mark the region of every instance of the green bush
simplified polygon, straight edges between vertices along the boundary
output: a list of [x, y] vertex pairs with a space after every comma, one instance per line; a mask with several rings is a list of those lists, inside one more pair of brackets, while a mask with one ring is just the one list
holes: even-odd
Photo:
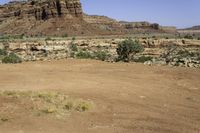
[[22, 62], [21, 58], [16, 55], [17, 54], [12, 53], [8, 55], [3, 58], [2, 61], [4, 63], [14, 63], [12, 64], [17, 63], [21, 63]]
[[0, 36], [0, 40], [9, 40], [10, 38], [10, 36], [4, 35], [5, 36]]
[[198, 61], [200, 61], [200, 54], [197, 58]]
[[189, 50], [182, 50], [178, 51], [177, 55], [183, 58], [188, 57], [197, 57], [198, 55], [198, 53], [187, 51]]
[[125, 62], [129, 62], [130, 60], [131, 55], [133, 55], [137, 53], [141, 52], [145, 49], [144, 48], [138, 41], [135, 41], [131, 39], [127, 39], [118, 44], [118, 47], [116, 51], [117, 51], [118, 56], [118, 60], [125, 61]]
[[154, 58], [150, 56], [142, 56], [136, 59], [134, 59], [135, 62], [139, 62], [143, 63], [147, 61], [150, 61]]
[[72, 42], [70, 45], [70, 49], [74, 52], [77, 52], [78, 50], [77, 45], [76, 44]]
[[6, 56], [7, 54], [7, 52], [5, 50], [1, 49], [0, 50], [0, 56]]
[[62, 35], [63, 38], [69, 37], [68, 36], [67, 32], [66, 34]]
[[46, 39], [45, 37], [45, 41], [51, 41], [52, 40], [51, 37], [47, 37]]
[[76, 37], [72, 37], [72, 41], [75, 41], [76, 39]]
[[182, 40], [182, 44], [186, 44], [185, 40]]
[[76, 56], [77, 58], [82, 59], [86, 59], [93, 58], [93, 57], [89, 52], [85, 51], [81, 51], [77, 53]]
[[99, 60], [105, 61], [109, 56], [105, 51], [99, 51], [94, 53], [94, 57]]
[[193, 36], [188, 34], [183, 37], [186, 39], [193, 39]]

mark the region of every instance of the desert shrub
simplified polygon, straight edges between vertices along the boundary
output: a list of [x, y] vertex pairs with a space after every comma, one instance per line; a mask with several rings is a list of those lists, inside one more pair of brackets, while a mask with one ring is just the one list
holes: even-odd
[[0, 118], [0, 121], [5, 122], [9, 121], [9, 118], [7, 117], [2, 117], [4, 118]]
[[93, 57], [89, 52], [85, 51], [81, 51], [77, 53], [76, 56], [77, 58], [82, 59], [86, 59], [93, 58]]
[[197, 40], [200, 40], [200, 37], [198, 37]]
[[116, 49], [118, 56], [118, 60], [125, 61], [125, 62], [129, 62], [130, 60], [131, 55], [133, 55], [137, 53], [141, 52], [145, 49], [144, 48], [138, 41], [135, 41], [131, 39], [127, 39], [118, 44], [117, 51]]
[[49, 41], [53, 40], [49, 37], [45, 38], [45, 41]]
[[61, 36], [65, 38], [68, 37], [68, 34], [67, 33]]
[[108, 52], [103, 51], [99, 51], [94, 53], [94, 57], [99, 60], [105, 61], [109, 56], [110, 55], [106, 53]]
[[10, 55], [5, 56], [2, 60], [3, 63], [14, 63], [12, 64], [17, 63], [21, 63], [22, 61], [20, 57], [13, 53], [8, 54]]
[[23, 38], [27, 37], [23, 34], [20, 35], [15, 38], [21, 39], [25, 39]]
[[76, 44], [72, 42], [70, 45], [70, 47], [71, 51], [76, 52], [78, 51], [78, 48]]
[[64, 105], [64, 109], [69, 110], [73, 109], [74, 106], [72, 102], [68, 102]]
[[193, 36], [188, 34], [183, 37], [186, 39], [193, 39]]
[[72, 41], [75, 41], [76, 39], [76, 37], [72, 37]]
[[156, 36], [152, 36], [153, 40], [154, 39], [158, 38]]
[[142, 56], [136, 59], [134, 59], [135, 62], [139, 62], [143, 63], [147, 61], [150, 61], [154, 58], [150, 56]]
[[88, 103], [84, 102], [81, 103], [80, 103], [76, 106], [75, 110], [81, 112], [88, 111], [90, 109], [90, 105]]
[[182, 44], [185, 44], [186, 43], [185, 40], [182, 40]]
[[10, 36], [4, 35], [5, 36], [0, 36], [0, 40], [9, 40], [10, 38]]
[[7, 53], [4, 49], [0, 49], [0, 56], [6, 56], [7, 54]]
[[178, 51], [177, 55], [181, 57], [197, 57], [198, 55], [198, 53], [187, 51], [189, 50], [181, 50], [179, 51]]
[[199, 56], [197, 58], [198, 61], [200, 61], [200, 53]]

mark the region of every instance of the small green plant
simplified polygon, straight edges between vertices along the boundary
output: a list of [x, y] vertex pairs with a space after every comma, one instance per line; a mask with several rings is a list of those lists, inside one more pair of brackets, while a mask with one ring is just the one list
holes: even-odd
[[154, 58], [150, 56], [142, 56], [136, 59], [134, 59], [135, 62], [139, 62], [143, 63], [147, 61], [150, 61]]
[[91, 58], [92, 60], [93, 57], [89, 52], [85, 51], [81, 51], [77, 53], [76, 56], [77, 58], [82, 59], [87, 59]]
[[139, 42], [140, 41], [135, 41], [129, 38], [130, 39], [127, 39], [118, 44], [117, 51], [116, 49], [118, 56], [118, 60], [125, 61], [125, 62], [129, 62], [131, 58], [129, 58], [137, 53], [141, 52], [145, 49], [144, 48]]
[[17, 63], [21, 63], [22, 61], [22, 59], [20, 57], [13, 53], [8, 54], [10, 55], [5, 56], [2, 60], [3, 63], [11, 63], [13, 64]]

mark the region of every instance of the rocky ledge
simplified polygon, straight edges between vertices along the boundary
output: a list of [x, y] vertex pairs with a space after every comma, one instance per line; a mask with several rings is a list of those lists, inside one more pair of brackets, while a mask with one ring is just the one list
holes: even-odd
[[[21, 57], [23, 61], [28, 61], [51, 60], [55, 59], [76, 58], [88, 58], [104, 60], [114, 62], [117, 57], [116, 49], [119, 42], [125, 39], [79, 39], [73, 40], [69, 39], [59, 40], [41, 40], [36, 41], [32, 40], [28, 41], [22, 41], [0, 42], [0, 49], [4, 49], [9, 52], [12, 52], [16, 54]], [[139, 41], [145, 48], [144, 52], [137, 54], [131, 61], [143, 63], [147, 65], [168, 65], [173, 66], [192, 67], [196, 67], [200, 68], [200, 40], [193, 40], [185, 39], [183, 44], [183, 39], [139, 39]]]

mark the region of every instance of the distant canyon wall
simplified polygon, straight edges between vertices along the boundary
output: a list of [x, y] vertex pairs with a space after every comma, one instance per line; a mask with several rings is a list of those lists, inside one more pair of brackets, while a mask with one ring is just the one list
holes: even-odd
[[26, 1], [16, 1], [0, 6], [0, 35], [16, 35], [39, 36], [83, 36], [106, 35], [123, 35], [139, 33], [172, 33], [172, 34], [176, 33], [176, 27], [165, 27], [158, 25], [160, 24], [145, 22], [132, 22], [118, 21], [114, 19], [104, 16], [91, 15], [87, 15], [83, 12], [80, 0], [28, 0]]
[[82, 9], [81, 4], [79, 0], [44, 0], [34, 0], [36, 1], [20, 2], [12, 2], [6, 5], [2, 6], [0, 6], [0, 22], [1, 22], [7, 19], [17, 17], [20, 19], [21, 18], [26, 18], [33, 17], [37, 20], [46, 20], [51, 18], [64, 16], [67, 17], [82, 17]]

